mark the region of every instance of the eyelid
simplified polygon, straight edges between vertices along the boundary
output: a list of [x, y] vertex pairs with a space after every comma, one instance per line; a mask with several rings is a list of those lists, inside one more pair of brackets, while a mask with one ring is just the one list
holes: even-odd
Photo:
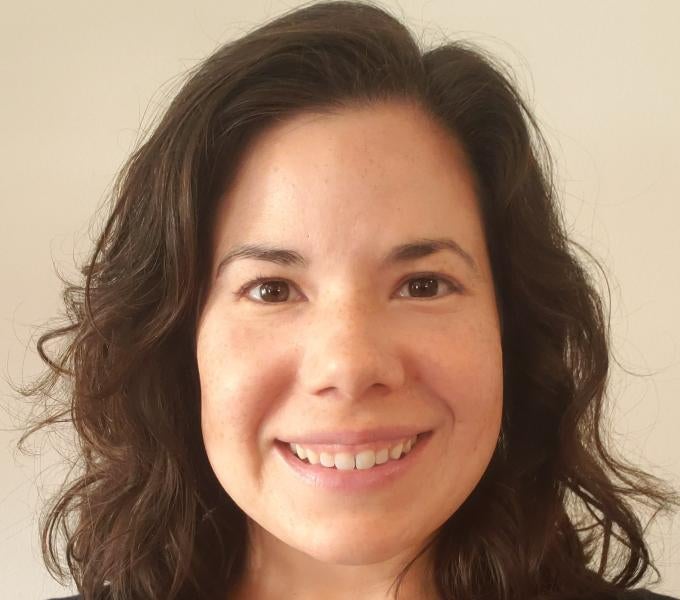
[[[402, 279], [397, 286], [397, 290], [401, 289], [406, 282], [415, 279], [419, 279], [432, 278], [441, 280], [448, 286], [450, 291], [446, 294], [420, 299], [422, 301], [434, 300], [440, 298], [446, 297], [453, 294], [462, 294], [466, 289], [455, 278], [437, 272], [427, 271], [408, 274]], [[278, 281], [286, 283], [297, 290], [297, 286], [292, 281], [284, 277], [257, 275], [242, 285], [234, 294], [238, 298], [244, 297], [252, 289], [263, 283], [271, 281]], [[250, 299], [257, 304], [269, 304], [273, 305], [288, 303], [286, 302], [267, 302]], [[416, 297], [404, 299], [410, 299], [419, 300]]]

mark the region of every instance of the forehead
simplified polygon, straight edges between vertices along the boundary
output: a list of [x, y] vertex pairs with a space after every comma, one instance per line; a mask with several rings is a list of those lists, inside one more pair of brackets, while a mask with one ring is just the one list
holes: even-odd
[[242, 179], [253, 169], [269, 167], [271, 173], [307, 175], [310, 180], [316, 172], [322, 172], [327, 178], [336, 173], [345, 183], [358, 182], [381, 172], [390, 176], [381, 183], [401, 187], [403, 180], [414, 180], [412, 171], [417, 169], [422, 175], [420, 179], [434, 175], [439, 179], [444, 171], [459, 179], [468, 179], [472, 173], [462, 146], [453, 134], [447, 131], [422, 109], [411, 103], [393, 101], [334, 110], [330, 112], [304, 112], [289, 117], [260, 132], [245, 149], [237, 175]]
[[413, 237], [449, 233], [455, 221], [460, 226], [477, 227], [478, 211], [473, 177], [461, 144], [419, 108], [406, 103], [385, 103], [377, 105], [344, 109], [332, 114], [302, 113], [276, 124], [260, 133], [250, 144], [242, 156], [230, 187], [219, 201], [216, 238], [245, 238], [271, 233], [273, 226], [292, 235], [303, 235], [321, 227], [328, 236], [333, 229], [345, 236], [349, 230], [360, 236], [362, 226], [366, 227], [365, 235], [380, 235], [375, 227], [401, 230]]

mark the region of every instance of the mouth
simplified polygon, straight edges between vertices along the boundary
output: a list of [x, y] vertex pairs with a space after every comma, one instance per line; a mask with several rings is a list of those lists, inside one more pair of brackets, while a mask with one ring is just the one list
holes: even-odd
[[408, 438], [392, 442], [378, 443], [356, 452], [349, 452], [351, 448], [343, 447], [341, 451], [327, 452], [323, 450], [317, 451], [311, 447], [276, 440], [275, 445], [277, 453], [283, 460], [289, 471], [314, 487], [348, 491], [357, 491], [380, 487], [388, 484], [410, 471], [422, 461], [434, 431], [427, 431]]
[[301, 461], [314, 465], [320, 465], [327, 468], [335, 468], [341, 470], [363, 470], [373, 468], [392, 460], [399, 460], [410, 453], [413, 448], [428, 432], [424, 432], [412, 436], [394, 440], [389, 442], [379, 442], [354, 446], [302, 444], [289, 442], [288, 447], [291, 453]]

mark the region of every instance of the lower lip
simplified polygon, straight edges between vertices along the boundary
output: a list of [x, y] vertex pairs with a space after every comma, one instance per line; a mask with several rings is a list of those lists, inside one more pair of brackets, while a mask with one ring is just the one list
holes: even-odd
[[312, 465], [300, 459], [293, 455], [287, 442], [276, 441], [275, 446], [278, 453], [301, 480], [315, 487], [349, 492], [370, 490], [385, 486], [399, 478], [415, 466], [427, 446], [432, 435], [431, 431], [418, 435], [418, 440], [409, 453], [396, 460], [389, 459], [386, 463], [365, 469], [340, 470], [334, 467], [330, 468], [318, 464]]

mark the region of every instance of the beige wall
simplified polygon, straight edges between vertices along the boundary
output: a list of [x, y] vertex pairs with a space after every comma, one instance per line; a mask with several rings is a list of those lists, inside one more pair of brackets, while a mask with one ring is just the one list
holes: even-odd
[[[611, 395], [617, 400], [612, 422], [622, 449], [656, 473], [680, 483], [680, 267], [680, 243], [676, 227], [680, 220], [680, 76], [680, 2], [634, 1], [507, 2], [435, 0], [404, 0], [385, 4], [403, 10], [411, 25], [429, 41], [442, 32], [471, 39], [504, 56], [515, 67], [554, 151], [568, 223], [576, 238], [606, 263], [612, 286], [612, 321], [614, 350], [621, 364], [613, 364]], [[0, 162], [1, 243], [0, 360], [3, 376], [18, 380], [36, 373], [40, 363], [34, 350], [35, 328], [60, 310], [60, 286], [52, 262], [68, 275], [89, 247], [88, 224], [144, 124], [165, 102], [180, 74], [225, 41], [297, 3], [253, 0], [244, 3], [195, 1], [41, 2], [4, 2], [0, 24]], [[67, 592], [49, 579], [40, 562], [36, 515], [43, 498], [53, 490], [62, 468], [54, 451], [32, 459], [12, 451], [18, 436], [3, 413], [0, 434], [0, 566], [3, 598], [34, 599]], [[657, 589], [680, 597], [680, 518], [662, 523], [651, 532], [664, 580]], [[9, 387], [2, 382], [3, 402], [11, 399]]]

